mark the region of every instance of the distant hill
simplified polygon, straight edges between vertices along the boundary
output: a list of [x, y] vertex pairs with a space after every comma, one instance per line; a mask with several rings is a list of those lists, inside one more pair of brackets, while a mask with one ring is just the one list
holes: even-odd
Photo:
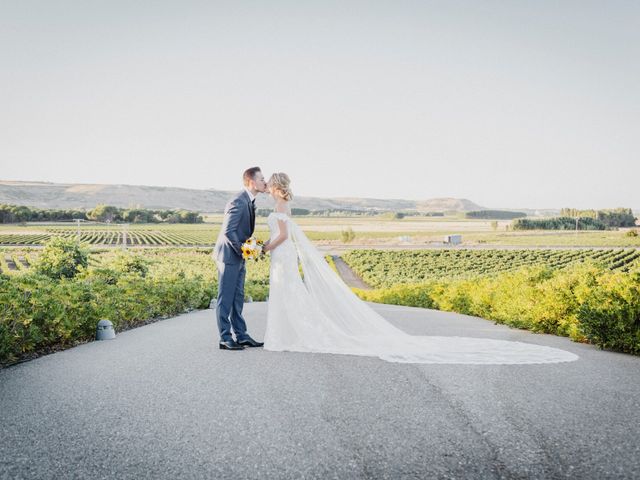
[[[205, 190], [172, 187], [96, 184], [66, 184], [43, 182], [13, 181], [0, 181], [0, 203], [23, 205], [42, 208], [92, 208], [99, 204], [107, 204], [125, 208], [136, 207], [155, 209], [184, 209], [206, 213], [221, 212], [229, 198], [240, 190], [226, 191], [209, 189]], [[364, 210], [414, 210], [426, 212], [435, 211], [463, 211], [480, 210], [485, 209], [467, 199], [441, 198], [419, 201], [395, 199], [347, 198], [324, 198], [295, 196], [294, 200], [296, 208], [303, 208], [311, 210], [333, 209]], [[272, 200], [267, 195], [259, 195], [256, 203], [259, 208], [268, 208], [273, 205]]]
[[210, 190], [199, 190], [171, 187], [139, 186], [98, 184], [63, 184], [43, 182], [0, 181], [0, 203], [16, 204], [44, 208], [92, 208], [99, 204], [107, 204], [125, 208], [134, 207], [157, 209], [180, 208], [204, 212], [211, 212], [224, 208], [229, 192]]
[[416, 208], [421, 211], [439, 211], [443, 212], [448, 211], [457, 211], [464, 212], [478, 210], [484, 210], [485, 208], [467, 199], [445, 198], [437, 198], [416, 202]]

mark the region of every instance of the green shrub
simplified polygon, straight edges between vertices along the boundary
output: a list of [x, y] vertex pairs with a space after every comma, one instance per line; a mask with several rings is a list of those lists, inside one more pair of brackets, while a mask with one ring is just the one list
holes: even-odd
[[355, 234], [355, 233], [351, 227], [347, 227], [347, 228], [342, 230], [341, 232], [341, 236], [343, 243], [348, 243], [354, 240], [356, 235]]
[[111, 263], [111, 266], [117, 271], [124, 273], [135, 273], [144, 277], [148, 274], [150, 261], [137, 254], [129, 253], [122, 253], [121, 251]]
[[375, 302], [438, 309], [477, 316], [514, 327], [545, 333], [568, 336], [574, 341], [591, 342], [602, 347], [640, 355], [640, 271], [611, 271], [596, 263], [584, 263], [558, 270], [543, 266], [522, 268], [511, 272], [471, 279], [434, 280], [417, 284], [401, 285], [369, 291], [353, 289], [362, 299]]
[[353, 289], [363, 300], [380, 303], [412, 306], [426, 308], [436, 308], [435, 302], [431, 299], [429, 285], [398, 285], [387, 289], [373, 290], [367, 290]]
[[93, 339], [97, 322], [101, 319], [111, 320], [116, 330], [126, 329], [154, 318], [176, 315], [195, 308], [206, 308], [215, 294], [214, 287], [202, 278], [177, 275], [164, 278], [145, 278], [138, 274], [114, 274], [113, 270], [101, 269], [70, 279], [54, 280], [44, 275], [28, 274], [0, 280], [0, 365], [10, 363], [32, 352], [46, 351], [52, 348], [62, 348]]
[[[215, 265], [208, 255], [211, 250], [199, 251], [171, 250], [146, 250], [136, 255], [124, 254], [107, 250], [92, 255], [92, 265], [85, 268], [80, 263], [74, 277], [58, 277], [41, 274], [34, 270], [25, 274], [0, 275], [0, 367], [35, 354], [64, 348], [94, 339], [97, 322], [101, 319], [111, 320], [117, 331], [140, 325], [153, 319], [176, 315], [197, 308], [206, 308], [217, 295], [217, 278]], [[269, 260], [253, 261], [248, 268], [245, 294], [256, 302], [267, 299], [269, 284]]]
[[603, 348], [608, 348], [634, 354], [640, 354], [640, 272], [635, 272], [624, 276], [612, 273], [606, 274], [599, 279], [599, 287], [580, 307], [578, 314], [580, 329], [589, 341]]
[[35, 266], [36, 271], [53, 279], [68, 278], [74, 277], [82, 268], [86, 268], [88, 264], [88, 250], [75, 240], [62, 237], [53, 237], [46, 245]]
[[2, 306], [0, 313], [0, 365], [17, 358], [24, 354], [53, 347], [65, 347], [73, 344], [76, 339], [85, 337], [95, 326], [92, 322], [93, 296], [90, 287], [86, 284], [69, 279], [55, 280], [40, 274], [20, 275], [0, 283], [0, 302]]

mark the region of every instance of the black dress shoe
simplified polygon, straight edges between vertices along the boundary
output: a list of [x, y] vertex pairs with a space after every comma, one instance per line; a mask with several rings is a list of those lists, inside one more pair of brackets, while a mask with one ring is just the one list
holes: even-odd
[[232, 340], [227, 340], [229, 341], [221, 341], [219, 344], [219, 348], [225, 350], [242, 350], [245, 348], [244, 347]]
[[237, 343], [242, 346], [251, 347], [261, 347], [265, 344], [264, 343], [255, 341], [250, 337], [248, 337], [248, 338]]

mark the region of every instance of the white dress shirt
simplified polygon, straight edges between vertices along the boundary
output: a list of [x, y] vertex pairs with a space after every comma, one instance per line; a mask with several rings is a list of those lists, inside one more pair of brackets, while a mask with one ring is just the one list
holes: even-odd
[[245, 191], [246, 191], [249, 196], [250, 200], [252, 201], [256, 198], [247, 187], [243, 187]]

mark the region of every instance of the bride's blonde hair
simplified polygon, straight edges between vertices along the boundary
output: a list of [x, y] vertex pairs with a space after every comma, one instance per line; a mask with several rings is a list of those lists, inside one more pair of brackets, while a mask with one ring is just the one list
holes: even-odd
[[290, 180], [289, 176], [285, 173], [273, 173], [270, 178], [269, 181], [270, 184], [275, 187], [277, 194], [286, 201], [290, 201], [293, 197], [293, 195], [289, 185], [290, 185]]

